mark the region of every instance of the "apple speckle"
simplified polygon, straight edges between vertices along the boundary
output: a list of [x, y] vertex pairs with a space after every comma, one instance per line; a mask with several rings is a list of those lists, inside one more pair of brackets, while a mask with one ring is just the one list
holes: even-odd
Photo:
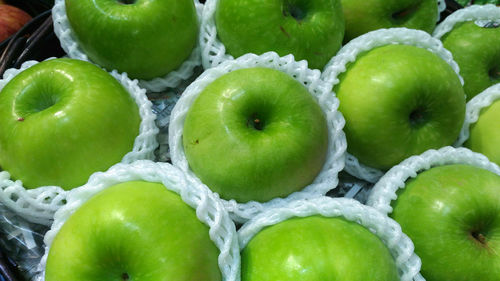
[[283, 26], [280, 26], [280, 30], [289, 38], [291, 37], [289, 33], [285, 30]]

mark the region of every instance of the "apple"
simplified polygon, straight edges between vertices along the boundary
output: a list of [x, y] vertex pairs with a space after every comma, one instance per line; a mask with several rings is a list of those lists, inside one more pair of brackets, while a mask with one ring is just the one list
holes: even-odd
[[137, 104], [124, 87], [112, 76], [98, 67], [87, 62], [69, 59], [54, 59], [39, 63], [21, 72], [6, 84], [0, 92], [0, 161], [0, 167], [9, 173], [13, 179], [21, 180], [25, 188], [34, 188], [47, 185], [59, 186], [66, 190], [85, 184], [92, 173], [105, 170], [122, 159], [133, 147], [135, 139], [139, 134], [139, 128], [141, 121]]
[[189, 167], [200, 180], [224, 199], [234, 199], [239, 202], [257, 201], [262, 202], [278, 197], [284, 197], [311, 184], [321, 170], [326, 158], [328, 142], [328, 131], [325, 116], [317, 102], [302, 84], [283, 72], [268, 68], [257, 67], [236, 70], [221, 76], [206, 87], [198, 96], [187, 113], [183, 129], [183, 146]]
[[4, 4], [0, 2], [0, 42], [3, 41], [12, 35], [24, 26], [28, 22], [31, 20], [31, 16], [29, 14], [18, 8], [13, 6]]
[[340, 217], [309, 216], [304, 218], [295, 217], [265, 228], [255, 235], [241, 252], [242, 272], [242, 281], [249, 281], [300, 280], [307, 281], [326, 280], [349, 281], [399, 281], [398, 270], [389, 250], [380, 239], [363, 226]]
[[485, 281], [497, 281], [500, 275], [500, 210], [499, 206], [500, 198], [500, 176], [487, 170], [469, 165], [454, 164], [434, 167], [417, 175], [417, 177], [406, 182], [404, 189], [400, 189], [396, 200], [392, 203], [393, 211], [390, 216], [400, 223], [403, 231], [411, 238], [415, 245], [415, 251], [422, 261], [421, 274], [429, 281], [447, 280], [462, 281], [478, 280]]
[[388, 1], [380, 0], [341, 0], [346, 24], [344, 42], [347, 42], [361, 35], [371, 31], [384, 28], [403, 27], [422, 30], [431, 33], [435, 28], [438, 17], [438, 0], [392, 0]]
[[96, 194], [75, 211], [63, 225], [50, 246], [45, 273], [45, 281], [71, 280], [76, 281], [101, 280], [174, 280], [183, 281], [200, 280], [209, 281], [222, 280], [218, 264], [219, 250], [210, 238], [208, 226], [199, 221], [195, 210], [181, 200], [179, 196], [160, 183], [133, 181], [114, 185]]
[[344, 22], [340, 0], [312, 0], [306, 1], [284, 0], [218, 0], [215, 18], [218, 37], [226, 48], [228, 53], [235, 57], [241, 56], [247, 53], [261, 54], [270, 51], [275, 51], [281, 56], [293, 54], [296, 60], [307, 60], [310, 68], [322, 69], [332, 56], [340, 49], [344, 33]]
[[[464, 146], [469, 148], [486, 156], [493, 162], [500, 165], [500, 123], [498, 122], [500, 119], [500, 99], [497, 98], [488, 106], [481, 109], [479, 116], [476, 122], [471, 124], [469, 130], [469, 137], [464, 144]], [[491, 89], [491, 94], [500, 95], [500, 83], [487, 89]]]
[[474, 5], [480, 5], [491, 4], [495, 4], [498, 6], [500, 6], [500, 1], [498, 0], [456, 0], [456, 2], [457, 2], [463, 6]]
[[441, 39], [445, 48], [451, 51], [454, 59], [460, 67], [460, 73], [464, 80], [464, 88], [468, 100], [494, 84], [500, 83], [500, 24], [493, 24], [488, 27], [482, 27], [471, 21], [456, 24], [453, 29], [442, 37]]
[[104, 0], [65, 0], [66, 11], [69, 22], [79, 44], [90, 60], [110, 70], [116, 69], [120, 72], [126, 72], [133, 78], [148, 80], [165, 75], [178, 68], [190, 55], [196, 45], [198, 34], [198, 25], [197, 16], [193, 0], [118, 0], [114, 1]]
[[346, 120], [345, 130], [348, 146], [347, 151], [359, 159], [361, 163], [377, 169], [386, 170], [412, 155], [419, 154], [429, 149], [451, 145], [457, 139], [465, 117], [465, 97], [459, 77], [449, 64], [432, 52], [422, 48], [408, 45], [385, 45], [360, 54], [355, 61], [347, 65], [347, 70], [338, 76], [339, 82], [333, 89], [340, 101], [340, 109]]

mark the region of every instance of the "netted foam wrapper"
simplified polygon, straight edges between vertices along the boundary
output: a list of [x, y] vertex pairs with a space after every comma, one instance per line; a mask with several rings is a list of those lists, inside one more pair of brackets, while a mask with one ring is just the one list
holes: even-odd
[[408, 179], [416, 177], [418, 173], [436, 166], [459, 164], [463, 164], [477, 167], [488, 170], [496, 174], [500, 175], [500, 168], [495, 164], [489, 161], [487, 157], [481, 154], [473, 152], [465, 148], [454, 148], [449, 146], [436, 150], [429, 150], [420, 155], [410, 157], [388, 171], [374, 186], [368, 200], [367, 205], [371, 206], [384, 214], [389, 214], [392, 212], [391, 201], [397, 200], [396, 191], [405, 187], [405, 183]]
[[488, 107], [493, 104], [496, 100], [500, 99], [500, 82], [488, 88], [479, 94], [474, 97], [467, 103], [466, 108], [466, 112], [465, 121], [459, 136], [459, 138], [455, 144], [456, 147], [461, 146], [467, 141], [470, 136], [470, 126], [478, 121], [480, 114], [481, 110]]
[[340, 198], [319, 197], [311, 200], [300, 200], [291, 202], [285, 206], [267, 210], [243, 225], [238, 232], [240, 247], [243, 250], [254, 236], [266, 227], [274, 225], [291, 218], [298, 217], [305, 217], [319, 215], [326, 217], [342, 217], [347, 220], [357, 223], [368, 229], [374, 234], [380, 238], [390, 251], [394, 259], [400, 275], [401, 281], [421, 281], [425, 280], [420, 274], [421, 260], [414, 252], [414, 246], [412, 241], [403, 233], [399, 224], [390, 218], [378, 212], [374, 209], [360, 203], [354, 199]]
[[[459, 77], [462, 86], [464, 81], [459, 72], [459, 68], [457, 64], [453, 59], [451, 53], [445, 49], [440, 41], [423, 31], [404, 28], [392, 28], [390, 29], [381, 29], [367, 33], [350, 41], [330, 60], [321, 76], [323, 80], [327, 82], [332, 89], [340, 82], [338, 76], [347, 70], [347, 65], [355, 61], [358, 56], [362, 53], [378, 47], [394, 44], [409, 45], [425, 49], [436, 54], [450, 65]], [[379, 170], [360, 163], [356, 157], [347, 152], [345, 170], [352, 175], [369, 182], [375, 183], [384, 173]]]
[[227, 212], [223, 207], [219, 199], [203, 185], [199, 184], [180, 170], [168, 163], [163, 163], [142, 160], [129, 164], [120, 163], [112, 167], [107, 171], [93, 174], [87, 184], [68, 193], [67, 204], [56, 212], [51, 229], [45, 234], [44, 241], [46, 246], [45, 253], [40, 265], [41, 273], [33, 280], [43, 281], [45, 268], [50, 247], [57, 234], [63, 225], [76, 210], [97, 193], [109, 187], [120, 183], [132, 181], [142, 181], [162, 183], [168, 189], [179, 195], [184, 202], [194, 209], [199, 220], [210, 228], [209, 232], [210, 238], [220, 251], [218, 258], [219, 267], [224, 281], [233, 281], [240, 280], [240, 257], [237, 238], [236, 229]]
[[191, 105], [206, 86], [221, 76], [232, 71], [243, 68], [262, 67], [276, 69], [288, 74], [305, 86], [319, 104], [326, 117], [328, 130], [328, 145], [326, 162], [314, 182], [300, 191], [293, 193], [285, 198], [276, 198], [270, 201], [263, 203], [252, 201], [245, 203], [239, 203], [234, 200], [223, 200], [225, 206], [229, 211], [233, 219], [239, 222], [244, 222], [265, 209], [298, 199], [318, 197], [325, 194], [338, 185], [338, 173], [343, 169], [346, 146], [345, 136], [342, 129], [346, 121], [338, 110], [339, 101], [331, 92], [329, 87], [321, 80], [319, 70], [308, 70], [306, 61], [296, 62], [292, 54], [281, 58], [276, 52], [269, 52], [259, 56], [251, 53], [234, 60], [227, 61], [218, 66], [206, 71], [186, 89], [172, 111], [169, 130], [169, 141], [172, 163], [191, 175], [196, 177], [189, 167], [184, 151], [182, 139], [184, 121]]
[[[203, 9], [200, 34], [201, 54], [202, 65], [206, 69], [216, 66], [225, 61], [235, 59], [232, 55], [228, 54], [224, 45], [217, 36], [217, 30], [215, 20], [215, 13], [219, 0], [207, 0]], [[445, 0], [437, 0], [438, 4], [438, 21], [439, 19], [439, 14], [446, 9], [446, 5]]]
[[[66, 14], [65, 0], [55, 0], [55, 4], [52, 10], [53, 23], [54, 27], [54, 32], [59, 39], [62, 49], [67, 53], [69, 57], [86, 61], [91, 61], [79, 45], [76, 39], [76, 36], [71, 28], [69, 21]], [[188, 59], [176, 70], [172, 71], [164, 76], [155, 78], [151, 80], [139, 80], [140, 86], [154, 92], [159, 92], [169, 88], [176, 88], [182, 81], [186, 80], [192, 76], [195, 68], [201, 64], [200, 46], [198, 42]], [[203, 5], [198, 0], [194, 0], [197, 12], [199, 25], [203, 7]]]
[[[50, 225], [54, 214], [65, 202], [67, 192], [60, 187], [56, 186], [45, 186], [32, 189], [25, 189], [21, 180], [12, 180], [8, 171], [0, 171], [0, 202], [10, 208], [15, 212], [29, 221], [46, 225]], [[146, 97], [145, 90], [139, 87], [137, 80], [130, 80], [126, 74], [119, 74], [115, 71], [109, 73], [121, 83], [133, 98], [138, 106], [141, 119], [139, 133], [134, 142], [133, 149], [124, 156], [121, 161], [123, 163], [129, 163], [143, 159], [154, 159], [154, 151], [158, 145], [156, 138], [158, 131], [155, 121], [156, 117], [151, 110], [151, 103]], [[0, 79], [0, 92], [6, 84], [18, 74], [24, 70], [38, 63], [37, 61], [28, 61], [23, 63], [20, 69], [8, 69], [4, 74], [3, 79]]]
[[455, 25], [463, 22], [472, 21], [481, 26], [488, 22], [493, 21], [500, 24], [500, 8], [492, 4], [488, 4], [486, 5], [473, 5], [456, 11], [450, 15], [437, 26], [433, 33], [434, 37], [439, 39], [454, 28]]

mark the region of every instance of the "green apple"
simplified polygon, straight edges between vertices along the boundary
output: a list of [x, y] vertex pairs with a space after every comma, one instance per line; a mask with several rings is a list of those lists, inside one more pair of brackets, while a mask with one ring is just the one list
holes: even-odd
[[340, 49], [344, 33], [344, 22], [340, 0], [219, 0], [217, 7], [215, 18], [217, 30], [217, 35], [226, 48], [228, 53], [235, 57], [241, 56], [247, 53], [261, 54], [270, 51], [275, 51], [281, 56], [293, 54], [296, 60], [307, 60], [310, 67], [316, 69], [322, 69], [332, 56]]
[[[474, 151], [483, 154], [498, 165], [500, 165], [500, 122], [499, 124], [500, 116], [500, 100], [497, 99], [489, 106], [481, 110], [478, 120], [475, 123], [471, 124], [469, 132], [470, 134], [468, 139], [464, 145]], [[500, 93], [500, 83], [497, 89]]]
[[344, 42], [347, 42], [361, 35], [371, 31], [384, 28], [403, 27], [422, 30], [431, 33], [435, 28], [438, 17], [438, 5], [437, 0], [341, 0], [346, 24]]
[[166, 189], [162, 184], [137, 181], [116, 184], [100, 192], [83, 204], [63, 225], [50, 247], [46, 266], [45, 281], [92, 281], [96, 280], [137, 281], [150, 281], [165, 280], [188, 281], [196, 280], [213, 281], [222, 279], [218, 264], [219, 251], [209, 236], [209, 228], [197, 219], [196, 211], [183, 202], [177, 194]]
[[148, 80], [165, 75], [178, 68], [191, 54], [196, 44], [198, 36], [198, 24], [194, 0], [65, 0], [67, 16], [72, 29], [79, 44], [90, 60], [110, 70], [116, 69], [120, 72], [126, 72], [133, 78]]
[[380, 239], [363, 226], [339, 217], [332, 218], [316, 216], [301, 218], [292, 218], [264, 229], [253, 237], [241, 252], [242, 272], [242, 281], [294, 281], [298, 280], [305, 281], [335, 280], [340, 281], [399, 281], [398, 271], [395, 262], [388, 249]]
[[457, 0], [455, 1], [463, 6], [474, 5], [496, 4], [500, 6], [500, 0]]
[[218, 193], [225, 199], [234, 199], [239, 202], [258, 201], [267, 201], [277, 197], [284, 197], [309, 185], [321, 170], [326, 158], [328, 141], [328, 131], [324, 114], [317, 102], [304, 86], [290, 76], [277, 70], [266, 68], [248, 68], [234, 71], [220, 77], [207, 86], [198, 96], [187, 114], [183, 129], [183, 145], [187, 160], [192, 171], [212, 190]]
[[356, 60], [347, 66], [347, 70], [338, 77], [340, 82], [333, 88], [340, 101], [340, 109], [346, 120], [345, 130], [348, 146], [347, 151], [359, 159], [361, 163], [377, 169], [386, 170], [412, 155], [417, 155], [429, 149], [451, 145], [457, 139], [465, 117], [465, 97], [459, 77], [449, 64], [432, 52], [418, 47], [406, 45], [385, 45], [360, 54]]
[[486, 281], [497, 281], [500, 275], [500, 176], [484, 169], [466, 165], [448, 165], [435, 167], [421, 173], [414, 179], [409, 180], [403, 189], [399, 191], [397, 200], [392, 202], [393, 210], [391, 217], [401, 224], [403, 232], [411, 238], [415, 245], [415, 251], [422, 261], [422, 267], [421, 272], [427, 281], [440, 281], [444, 280], [465, 281], [477, 280]]
[[0, 167], [11, 174], [12, 178], [23, 182], [23, 187], [32, 188], [48, 185], [54, 185], [69, 189], [85, 184], [92, 173], [105, 170], [117, 163], [132, 149], [139, 130], [141, 119], [137, 104], [121, 84], [108, 73], [96, 66], [84, 61], [68, 59], [55, 59], [39, 63], [21, 72], [5, 85], [0, 94]]
[[472, 22], [463, 22], [455, 26], [451, 31], [444, 35], [441, 39], [445, 48], [449, 50], [452, 54], [454, 59], [460, 67], [460, 73], [464, 80], [464, 89], [468, 100], [494, 84], [500, 83], [500, 25], [491, 25], [491, 27], [482, 27]]

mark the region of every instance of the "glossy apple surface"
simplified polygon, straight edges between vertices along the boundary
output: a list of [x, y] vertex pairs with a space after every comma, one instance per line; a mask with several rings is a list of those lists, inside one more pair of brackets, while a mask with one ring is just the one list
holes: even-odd
[[163, 76], [176, 69], [190, 56], [198, 38], [198, 31], [197, 16], [193, 0], [118, 0], [114, 1], [104, 0], [65, 0], [68, 19], [81, 47], [92, 61], [110, 70], [116, 69], [120, 72], [127, 72], [130, 77], [149, 80], [153, 78]]
[[490, 161], [494, 162], [500, 166], [500, 100], [497, 100], [486, 108], [482, 109], [480, 113], [479, 118], [476, 123], [471, 124], [469, 140], [463, 145], [474, 151], [483, 154], [488, 157]]
[[14, 6], [3, 4], [0, 0], [0, 42], [3, 41], [12, 35], [24, 26], [27, 22], [31, 20], [31, 16], [29, 14], [18, 8]]
[[436, 25], [438, 13], [438, 6], [436, 0], [341, 0], [342, 4], [346, 26], [344, 42], [347, 42], [367, 32], [383, 28], [402, 27], [424, 30], [429, 33], [433, 31]]
[[22, 180], [25, 187], [32, 188], [47, 185], [55, 185], [67, 189], [83, 185], [92, 173], [106, 170], [111, 166], [121, 161], [125, 154], [132, 150], [135, 139], [139, 133], [139, 128], [141, 120], [137, 105], [131, 96], [117, 80], [100, 68], [87, 62], [68, 59], [56, 59], [39, 63], [18, 74], [0, 91], [0, 163], [0, 167], [10, 173], [13, 179]]
[[454, 29], [441, 38], [445, 48], [451, 51], [454, 59], [460, 67], [460, 73], [464, 80], [464, 89], [468, 100], [494, 84], [500, 83], [500, 24], [489, 27], [481, 27], [472, 22], [465, 22], [454, 27]]
[[260, 54], [270, 51], [275, 51], [281, 56], [293, 54], [296, 60], [307, 60], [311, 68], [322, 69], [334, 54], [340, 49], [344, 33], [344, 21], [340, 1], [336, 0], [219, 0], [216, 12], [216, 22], [218, 37], [225, 46], [228, 53], [235, 57], [250, 53]]
[[339, 76], [340, 82], [333, 88], [340, 101], [340, 109], [346, 120], [345, 130], [348, 146], [347, 151], [355, 156], [365, 165], [384, 170], [388, 169], [412, 155], [417, 155], [429, 149], [451, 145], [457, 139], [465, 117], [465, 97], [462, 86], [457, 75], [449, 65], [434, 53], [417, 47], [405, 45], [388, 45], [373, 49], [361, 55], [352, 63], [347, 66], [347, 71]]
[[399, 280], [397, 268], [389, 251], [379, 238], [363, 227], [356, 223], [347, 221], [341, 218], [329, 218], [317, 216], [302, 218], [294, 218], [266, 228], [256, 235], [241, 252], [242, 270], [242, 281], [294, 281], [298, 280], [309, 281], [331, 280], [342, 281], [395, 281]]
[[198, 220], [195, 211], [181, 200], [178, 195], [168, 190], [162, 184], [136, 181], [118, 184], [98, 193], [78, 209], [65, 223], [55, 238], [50, 248], [46, 266], [45, 281], [71, 280], [76, 281], [105, 280], [124, 281], [128, 280], [149, 281], [165, 280], [188, 281], [196, 280], [213, 281], [221, 281], [221, 276], [217, 261], [219, 251], [210, 239], [208, 227]]
[[198, 97], [188, 112], [183, 128], [183, 145], [190, 168], [208, 187], [225, 199], [235, 199], [239, 202], [246, 202], [251, 200], [266, 201], [276, 197], [283, 197], [301, 189], [312, 182], [321, 169], [326, 158], [328, 139], [327, 125], [323, 112], [313, 97], [303, 85], [288, 75], [277, 70], [265, 68], [250, 68], [233, 71], [220, 77], [206, 87]]
[[394, 209], [391, 215], [401, 225], [403, 232], [411, 238], [415, 245], [415, 251], [422, 261], [421, 274], [429, 281], [439, 281], [443, 280], [466, 281], [474, 280], [489, 281], [497, 281], [500, 275], [500, 176], [480, 168], [463, 165], [449, 165], [436, 167], [421, 173], [414, 179], [407, 182], [405, 188], [400, 191], [397, 199], [392, 205]]

